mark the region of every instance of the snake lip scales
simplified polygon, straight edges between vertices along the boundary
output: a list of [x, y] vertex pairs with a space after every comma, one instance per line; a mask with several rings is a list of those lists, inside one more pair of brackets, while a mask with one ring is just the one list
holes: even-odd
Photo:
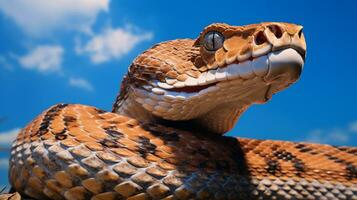
[[254, 103], [263, 103], [270, 99], [272, 95], [286, 88], [299, 79], [304, 63], [306, 47], [302, 26], [287, 23], [267, 22], [244, 26], [233, 26], [225, 24], [213, 24], [205, 27], [196, 39], [180, 39], [159, 43], [139, 55], [132, 63], [122, 83], [120, 92], [115, 101], [112, 112], [107, 112], [94, 107], [77, 104], [58, 104], [45, 111], [26, 126], [18, 135], [11, 149], [9, 172], [9, 179], [13, 188], [20, 193], [37, 199], [98, 200], [126, 199], [131, 200], [177, 200], [200, 199], [225, 200], [289, 199], [308, 200], [336, 199], [357, 200], [357, 147], [335, 147], [327, 145], [235, 138], [221, 135], [232, 129], [241, 114]]
[[[216, 73], [215, 75], [214, 82], [202, 85], [195, 85], [183, 87], [167, 89], [165, 90], [169, 91], [191, 93], [197, 93], [212, 86], [214, 86], [219, 82], [232, 80], [238, 78], [244, 78], [248, 79], [254, 76], [262, 76], [268, 85], [273, 81], [278, 79], [284, 76], [289, 79], [291, 83], [295, 82], [299, 77], [303, 67], [304, 61], [304, 53], [301, 53], [293, 48], [287, 48], [272, 52], [267, 55], [262, 56], [255, 58], [249, 60], [241, 63], [235, 63], [229, 64], [223, 68], [221, 68], [219, 72], [213, 72], [209, 71], [210, 74]], [[199, 76], [198, 80], [203, 78], [206, 74]], [[158, 92], [158, 89], [153, 89], [153, 92]], [[160, 82], [158, 85], [160, 86]]]

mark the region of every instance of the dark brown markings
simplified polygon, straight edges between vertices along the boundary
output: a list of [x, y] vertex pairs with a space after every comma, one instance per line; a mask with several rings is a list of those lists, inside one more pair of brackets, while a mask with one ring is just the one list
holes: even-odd
[[67, 122], [68, 123], [75, 122], [76, 120], [76, 118], [71, 116], [64, 116], [63, 121]]
[[295, 148], [300, 149], [306, 146], [306, 145], [301, 143], [297, 143], [295, 146]]
[[69, 104], [57, 104], [49, 109], [45, 114], [43, 118], [38, 131], [31, 134], [31, 136], [33, 136], [37, 135], [41, 136], [49, 132], [49, 127], [51, 123], [52, 120], [57, 116], [58, 112], [59, 112]]
[[124, 147], [116, 141], [112, 139], [105, 138], [105, 139], [100, 140], [99, 143], [104, 146], [110, 148], [119, 148]]
[[72, 123], [76, 121], [77, 119], [75, 117], [69, 116], [64, 116], [63, 120], [65, 123], [65, 125], [69, 125], [67, 124]]
[[315, 151], [310, 151], [312, 152], [308, 152], [312, 155], [316, 155], [320, 153], [321, 152]]
[[312, 155], [316, 155], [320, 153], [319, 151], [308, 146], [308, 144], [305, 144], [299, 143], [294, 147], [296, 148], [302, 153], [308, 153]]
[[[310, 151], [311, 148], [307, 148], [304, 144], [299, 144], [295, 147], [297, 148], [302, 152], [306, 152], [312, 155], [320, 154], [329, 160], [342, 165], [343, 166], [344, 166], [347, 172], [346, 175], [348, 180], [349, 179], [350, 180], [357, 177], [357, 167], [352, 165], [352, 163], [342, 158], [335, 156], [332, 155], [328, 153], [326, 154], [317, 150]], [[332, 147], [339, 151], [355, 156], [357, 155], [357, 148], [352, 147], [340, 146], [330, 146]], [[303, 166], [303, 162], [299, 161], [297, 161], [294, 165], [297, 170]]]
[[53, 133], [55, 134], [55, 138], [58, 140], [65, 140], [67, 137], [67, 133], [66, 135], [67, 130], [65, 127], [61, 132], [57, 133]]
[[[257, 154], [265, 160], [266, 166], [265, 168], [267, 172], [274, 175], [281, 171], [281, 167], [279, 161], [279, 160], [290, 161], [291, 161], [292, 157], [292, 154], [287, 152], [284, 152], [280, 150], [278, 150], [279, 146], [275, 144], [274, 144], [270, 146], [270, 149], [272, 153], [268, 154]], [[302, 145], [297, 148], [301, 148], [303, 147]]]
[[276, 174], [277, 172], [281, 171], [281, 167], [278, 161], [277, 160], [267, 159], [266, 158], [266, 162], [267, 166], [266, 169], [268, 173], [272, 174]]
[[56, 134], [55, 137], [57, 140], [65, 140], [67, 137], [67, 135], [65, 134]]
[[347, 178], [348, 179], [350, 180], [354, 178], [357, 178], [357, 166], [355, 166], [350, 162], [341, 158], [327, 154], [323, 155], [330, 160], [336, 163], [340, 164], [344, 166], [347, 172], [346, 174]]
[[340, 151], [350, 154], [354, 156], [357, 156], [357, 148], [353, 147], [341, 146], [332, 146], [335, 148]]
[[104, 128], [105, 131], [111, 138], [116, 140], [124, 137], [124, 134], [116, 130], [116, 127], [107, 127], [109, 128]]
[[134, 128], [135, 126], [135, 125], [127, 123], [126, 126], [129, 128]]
[[309, 147], [304, 147], [306, 148], [301, 148], [299, 151], [303, 153], [310, 152], [313, 150], [313, 149]]
[[98, 108], [95, 108], [96, 113], [99, 114], [103, 114], [107, 112], [103, 110]]
[[139, 136], [138, 139], [139, 146], [139, 150], [138, 150], [142, 157], [146, 157], [148, 153], [155, 154], [157, 145], [152, 144], [148, 138], [143, 136]]
[[301, 173], [306, 171], [305, 170], [306, 167], [303, 161], [299, 159], [298, 160], [297, 158], [293, 160], [293, 165], [297, 172], [296, 175], [301, 176]]
[[74, 117], [70, 116], [65, 116], [63, 118], [64, 124], [66, 127], [73, 126], [71, 127], [76, 127], [78, 126], [75, 122], [78, 120]]
[[[304, 163], [301, 159], [298, 158], [290, 152], [283, 150], [278, 150], [274, 152], [273, 153], [273, 157], [277, 159], [279, 159], [288, 162], [292, 162], [294, 167], [297, 172], [297, 175], [301, 175], [301, 172], [304, 172], [306, 167]], [[306, 147], [302, 147], [299, 149], [307, 149]]]
[[357, 178], [357, 166], [352, 165], [354, 164], [349, 163], [349, 165], [348, 163], [346, 167], [347, 173], [347, 179], [350, 180]]
[[180, 139], [179, 135], [175, 132], [174, 131], [170, 132], [164, 132], [157, 130], [159, 128], [154, 125], [149, 123], [150, 124], [146, 124], [142, 125], [142, 128], [149, 132], [153, 135], [160, 138], [164, 141], [165, 144], [167, 144], [167, 142], [178, 142]]
[[342, 163], [346, 162], [346, 161], [335, 156], [333, 156], [329, 154], [325, 154], [325, 157], [330, 160], [337, 163]]
[[294, 156], [289, 152], [281, 150], [279, 151], [275, 151], [273, 155], [277, 158], [280, 159], [287, 161], [289, 161], [295, 158], [295, 156]]
[[109, 120], [108, 123], [115, 124], [120, 124], [121, 122], [113, 120]]
[[355, 156], [357, 156], [357, 148], [355, 147], [351, 148], [350, 148], [346, 151], [349, 153]]
[[[271, 146], [272, 154], [268, 155], [264, 157], [266, 164], [267, 164], [266, 171], [271, 174], [276, 174], [276, 173], [281, 171], [281, 167], [279, 161], [280, 160], [284, 161], [285, 162], [291, 162], [293, 165], [296, 171], [296, 175], [300, 177], [301, 173], [305, 171], [306, 167], [303, 161], [295, 156], [293, 153], [283, 150], [279, 150], [279, 146], [275, 145]], [[305, 152], [310, 151], [306, 145], [304, 144], [298, 144], [294, 147], [300, 150], [307, 151]]]
[[299, 143], [294, 147], [297, 148], [300, 152], [304, 153], [311, 152], [314, 150], [312, 148], [305, 144]]

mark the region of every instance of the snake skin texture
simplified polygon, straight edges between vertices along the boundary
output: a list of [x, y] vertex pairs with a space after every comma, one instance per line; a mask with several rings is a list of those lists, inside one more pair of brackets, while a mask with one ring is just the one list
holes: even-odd
[[[9, 179], [13, 190], [25, 197], [36, 199], [99, 200], [125, 199], [132, 200], [187, 200], [191, 199], [240, 200], [311, 199], [332, 200], [336, 199], [357, 200], [357, 147], [337, 147], [328, 145], [228, 137], [221, 135], [232, 129], [239, 117], [250, 105], [267, 102], [273, 95], [297, 81], [300, 76], [305, 59], [306, 45], [301, 26], [292, 24], [271, 22], [244, 26], [232, 26], [225, 24], [212, 24], [205, 28], [196, 40], [188, 39], [181, 39], [160, 43], [139, 55], [133, 62], [121, 85], [121, 90], [115, 101], [112, 113], [97, 108], [78, 104], [57, 104], [46, 110], [21, 130], [12, 146], [9, 171]], [[12, 199], [10, 197], [0, 196], [0, 199]]]
[[133, 119], [120, 115], [99, 110], [90, 106], [58, 104], [43, 113], [22, 131], [14, 143], [11, 154], [10, 180], [15, 189], [38, 199], [126, 199], [271, 199], [356, 199], [357, 187], [356, 158], [357, 148], [263, 140], [236, 138], [198, 133], [194, 135], [188, 132], [158, 125], [141, 123]]

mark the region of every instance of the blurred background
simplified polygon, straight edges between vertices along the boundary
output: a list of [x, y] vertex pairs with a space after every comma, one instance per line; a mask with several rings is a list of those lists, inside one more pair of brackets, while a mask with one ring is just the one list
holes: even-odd
[[216, 22], [222, 22], [234, 25], [242, 25], [267, 21], [285, 21], [303, 25], [308, 48], [306, 64], [300, 81], [288, 89], [274, 96], [268, 104], [252, 106], [242, 117], [230, 135], [263, 139], [272, 139], [326, 143], [334, 145], [357, 146], [357, 66], [355, 62], [357, 42], [356, 11], [357, 1], [302, 1], [271, 0], [251, 1], [191, 1], [187, 0], [175, 1], [159, 0], [155, 1], [107, 0], [0, 0], [0, 165], [0, 188], [7, 184], [8, 156], [8, 149], [17, 132], [41, 112], [56, 103], [77, 103], [95, 106], [109, 111], [119, 89], [120, 82], [132, 60], [141, 52], [158, 42], [180, 38], [195, 38], [206, 25]]

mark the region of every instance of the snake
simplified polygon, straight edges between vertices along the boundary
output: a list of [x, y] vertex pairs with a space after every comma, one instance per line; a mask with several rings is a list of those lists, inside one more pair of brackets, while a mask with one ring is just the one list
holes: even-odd
[[306, 44], [302, 26], [290, 23], [274, 22], [264, 22], [242, 26], [235, 26], [222, 23], [216, 23], [206, 26], [195, 39], [179, 39], [158, 43], [137, 56], [130, 66], [122, 82], [111, 112], [105, 111], [95, 107], [78, 104], [57, 104], [46, 110], [21, 130], [12, 145], [9, 166], [9, 180], [13, 190], [24, 196], [35, 199], [100, 200], [122, 199], [135, 200], [162, 199], [167, 200], [206, 199], [225, 200], [274, 199], [342, 199], [357, 200], [357, 147], [342, 146], [273, 140], [264, 140], [225, 136], [235, 125], [239, 118], [251, 105], [264, 103], [270, 100], [273, 95], [287, 88], [300, 78], [305, 63], [306, 51]]

